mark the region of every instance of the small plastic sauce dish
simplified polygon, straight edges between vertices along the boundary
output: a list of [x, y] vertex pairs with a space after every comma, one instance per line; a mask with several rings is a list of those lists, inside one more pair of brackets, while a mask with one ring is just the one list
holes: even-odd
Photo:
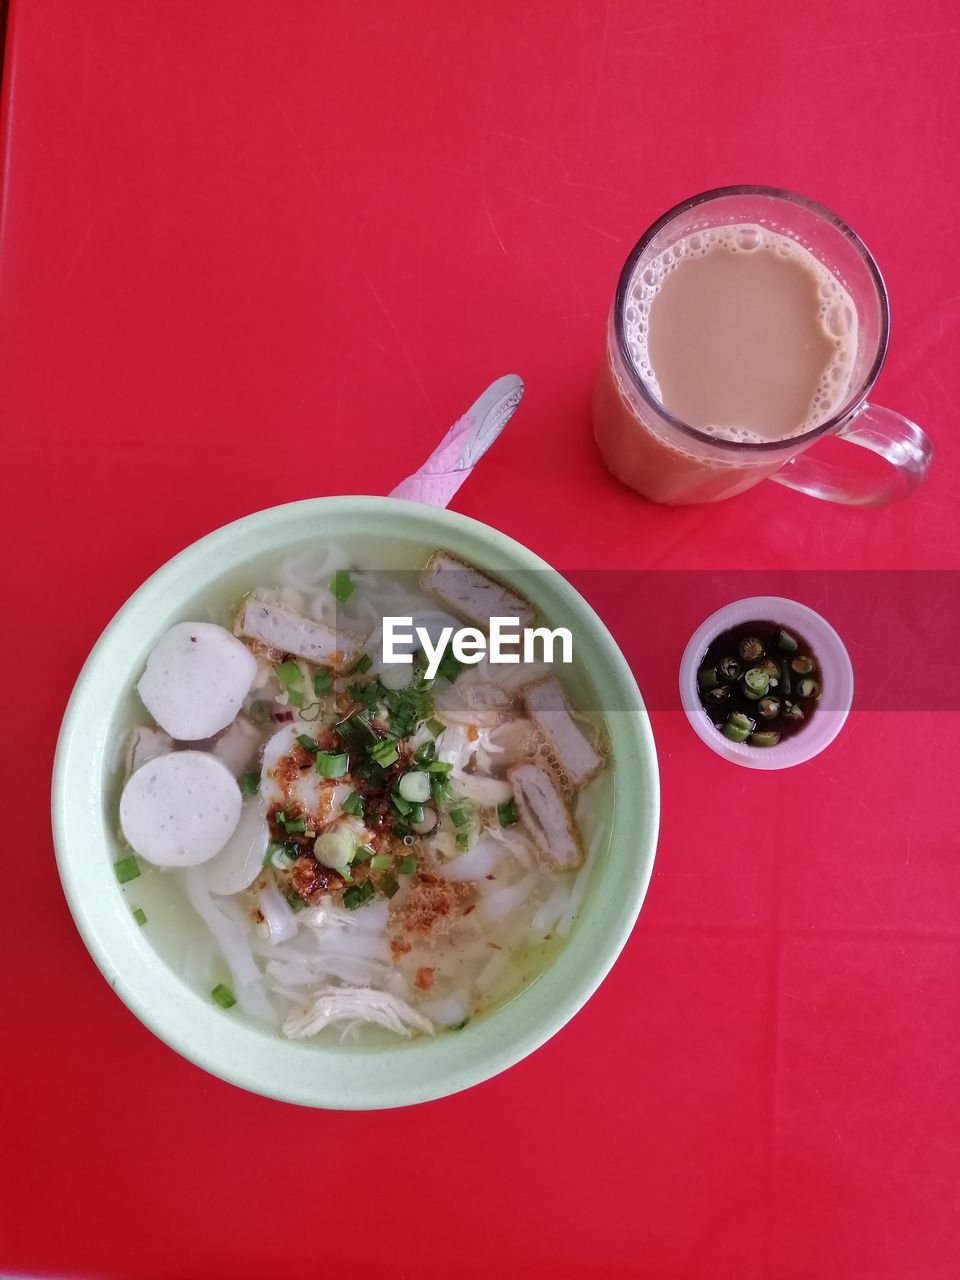
[[[706, 619], [688, 642], [681, 661], [679, 679], [681, 702], [692, 727], [707, 746], [726, 759], [745, 767], [766, 770], [787, 768], [806, 762], [824, 750], [839, 734], [852, 706], [854, 683], [852, 666], [846, 648], [836, 631], [823, 617], [807, 606], [786, 598], [761, 596], [742, 599], [725, 606]], [[815, 713], [799, 731], [772, 747], [759, 747], [731, 741], [714, 725], [701, 704], [697, 681], [699, 668], [708, 648], [720, 634], [750, 621], [767, 621], [778, 624], [788, 631], [796, 631], [808, 643], [820, 669], [822, 692]]]

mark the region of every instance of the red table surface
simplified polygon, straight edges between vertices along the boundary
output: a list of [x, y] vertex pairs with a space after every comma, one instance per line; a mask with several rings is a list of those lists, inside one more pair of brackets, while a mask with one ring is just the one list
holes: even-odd
[[[663, 830], [647, 904], [620, 961], [591, 1003], [542, 1050], [490, 1083], [428, 1106], [371, 1114], [313, 1112], [252, 1096], [203, 1073], [156, 1040], [114, 997], [84, 950], [59, 889], [46, 816], [49, 769], [64, 702], [90, 645], [132, 589], [178, 549], [218, 525], [275, 502], [346, 491], [388, 492], [492, 377], [516, 369], [528, 383], [521, 412], [453, 504], [515, 537], [562, 569], [754, 569], [753, 587], [784, 569], [958, 569], [960, 477], [956, 151], [960, 22], [954, 0], [828, 2], [701, 4], [694, 0], [380, 3], [14, 0], [6, 53], [0, 321], [6, 627], [3, 1008], [0, 1103], [0, 1270], [85, 1277], [534, 1276], [946, 1278], [958, 1275], [960, 972], [956, 798], [960, 716], [872, 700], [826, 753], [799, 771], [760, 777], [708, 754], [668, 693], [652, 710], [662, 773]], [[818, 503], [768, 484], [722, 506], [671, 511], [647, 505], [608, 477], [591, 442], [588, 403], [608, 302], [625, 252], [655, 215], [690, 192], [737, 180], [780, 184], [826, 202], [859, 229], [883, 266], [893, 299], [893, 339], [877, 398], [920, 419], [936, 442], [935, 466], [921, 492], [898, 507], [860, 511]], [[668, 688], [692, 619], [660, 610], [674, 645], [629, 650], [640, 685]], [[919, 651], [890, 655], [892, 678], [926, 660]], [[953, 591], [944, 573], [924, 623]]]

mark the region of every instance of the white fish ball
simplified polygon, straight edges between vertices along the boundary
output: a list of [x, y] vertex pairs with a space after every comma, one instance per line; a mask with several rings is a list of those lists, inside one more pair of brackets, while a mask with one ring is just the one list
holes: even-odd
[[186, 867], [208, 861], [222, 849], [235, 831], [241, 815], [242, 799], [238, 784], [227, 768], [210, 753], [196, 751], [178, 751], [158, 757], [145, 764], [130, 777], [123, 790], [120, 802], [120, 821], [124, 836], [136, 853], [151, 863], [167, 867]]
[[257, 674], [256, 660], [250, 650], [226, 629], [211, 623], [183, 622], [173, 626], [162, 636], [152, 651], [137, 689], [144, 704], [159, 725], [174, 738], [181, 741], [197, 741], [213, 736], [234, 721]]

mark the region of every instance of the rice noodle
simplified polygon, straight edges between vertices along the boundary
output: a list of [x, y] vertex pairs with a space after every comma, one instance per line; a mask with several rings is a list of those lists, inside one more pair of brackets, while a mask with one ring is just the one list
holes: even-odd
[[480, 838], [470, 851], [443, 863], [439, 872], [445, 879], [457, 882], [467, 882], [481, 880], [496, 868], [508, 854], [508, 847], [501, 842], [494, 840], [488, 832]]
[[271, 944], [285, 942], [296, 935], [299, 925], [295, 914], [271, 878], [265, 886], [258, 892], [256, 900], [258, 909], [263, 917], [263, 922], [266, 926]]
[[478, 975], [474, 986], [479, 993], [486, 994], [491, 989], [506, 968], [510, 961], [510, 953], [505, 950], [500, 950], [493, 953]]
[[255, 983], [262, 977], [254, 959], [249, 939], [243, 928], [225, 914], [208, 890], [203, 866], [187, 868], [183, 874], [187, 895], [191, 905], [207, 926], [215, 939], [236, 983], [243, 986]]
[[248, 936], [240, 925], [221, 910], [207, 888], [203, 866], [197, 866], [184, 870], [183, 875], [190, 904], [207, 926], [216, 941], [233, 980], [234, 994], [241, 1009], [250, 1017], [275, 1022], [277, 1014], [263, 988], [263, 976], [254, 959]]
[[490, 777], [480, 773], [467, 773], [454, 769], [447, 777], [454, 797], [463, 798], [480, 807], [491, 808], [506, 802], [512, 797], [512, 788], [509, 782], [503, 779]]
[[[568, 937], [585, 896], [595, 860], [606, 839], [606, 831], [602, 824], [598, 822], [591, 829], [592, 833], [587, 845], [586, 857], [582, 866], [577, 873], [571, 893], [569, 904], [561, 917], [556, 929], [557, 935], [562, 938]], [[577, 808], [577, 819], [582, 831], [584, 814], [596, 805], [597, 785], [595, 781], [581, 793]]]
[[557, 923], [565, 909], [569, 909], [572, 887], [570, 882], [558, 884], [538, 908], [533, 918], [533, 928], [540, 932], [546, 932], [552, 929]]
[[519, 881], [512, 884], [496, 888], [482, 896], [478, 904], [477, 913], [487, 921], [501, 920], [518, 909], [531, 894], [540, 877], [538, 872], [530, 872]]
[[469, 1009], [469, 997], [467, 991], [461, 990], [445, 996], [421, 1001], [420, 1009], [439, 1026], [453, 1027], [458, 1025], [466, 1019]]

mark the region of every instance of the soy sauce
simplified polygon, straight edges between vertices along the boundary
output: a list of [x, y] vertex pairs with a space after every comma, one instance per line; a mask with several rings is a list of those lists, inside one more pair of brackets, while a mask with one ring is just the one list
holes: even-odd
[[821, 671], [809, 645], [797, 632], [770, 621], [748, 621], [721, 633], [709, 646], [698, 667], [698, 689], [701, 704], [717, 730], [734, 741], [763, 749], [802, 731], [815, 712], [822, 692]]

